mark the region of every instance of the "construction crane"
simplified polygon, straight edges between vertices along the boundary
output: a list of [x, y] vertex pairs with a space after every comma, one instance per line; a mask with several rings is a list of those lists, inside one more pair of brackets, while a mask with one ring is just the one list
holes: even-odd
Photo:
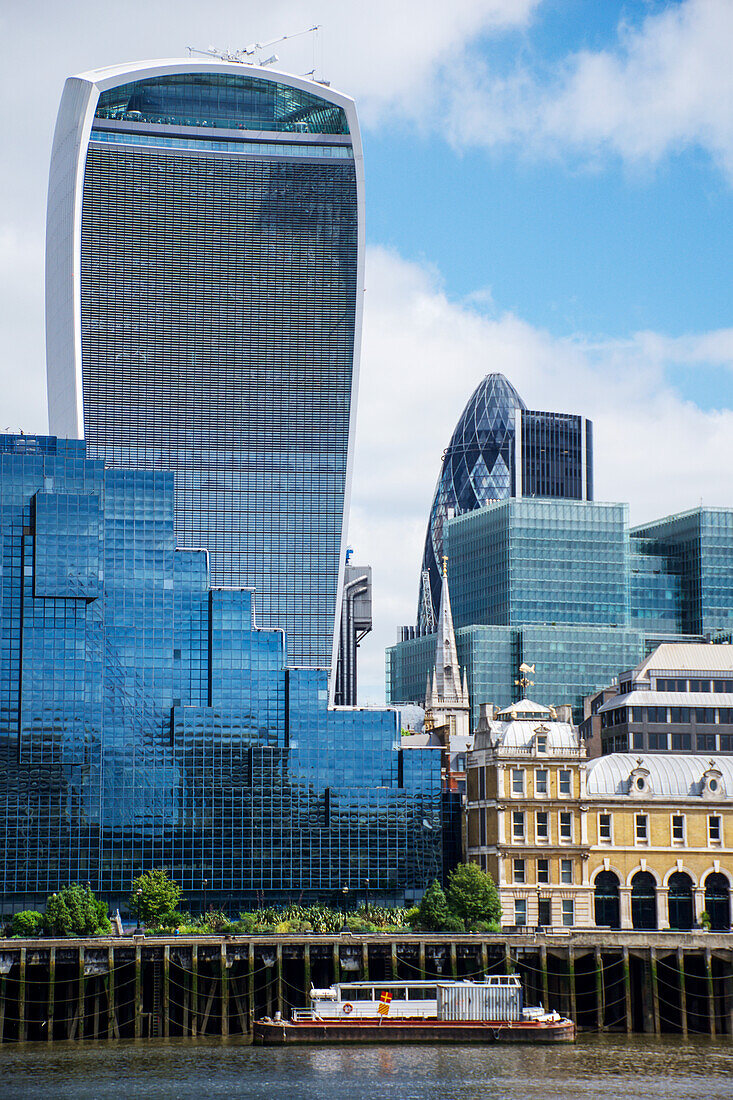
[[[238, 50], [222, 50], [212, 45], [206, 50], [188, 46], [189, 56], [196, 54], [234, 63], [256, 65], [262, 68], [275, 63], [279, 60], [279, 55], [273, 54], [263, 60], [261, 56], [264, 51], [275, 45], [312, 33], [316, 34], [321, 29], [321, 25], [314, 25], [306, 30], [290, 35], [285, 35], [264, 43], [255, 42]], [[305, 75], [312, 75], [315, 71], [315, 67], [311, 72]]]

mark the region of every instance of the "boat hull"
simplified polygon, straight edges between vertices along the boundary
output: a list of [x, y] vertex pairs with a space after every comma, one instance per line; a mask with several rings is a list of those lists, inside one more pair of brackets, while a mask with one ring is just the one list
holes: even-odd
[[469, 1044], [476, 1043], [570, 1043], [575, 1041], [575, 1024], [567, 1019], [554, 1022], [514, 1021], [455, 1021], [400, 1018], [396, 1019], [378, 1019], [283, 1021], [256, 1020], [253, 1025], [253, 1042], [258, 1045], [393, 1043]]

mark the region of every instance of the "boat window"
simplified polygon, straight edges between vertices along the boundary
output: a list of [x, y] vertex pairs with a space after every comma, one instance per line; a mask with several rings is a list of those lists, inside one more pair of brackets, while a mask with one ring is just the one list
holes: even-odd
[[394, 988], [390, 987], [388, 992], [391, 992], [393, 1000], [407, 1000], [405, 987], [396, 987]]
[[409, 1000], [413, 1001], [434, 1000], [437, 998], [437, 991], [435, 987], [431, 987], [427, 988], [423, 987], [410, 987], [407, 991]]
[[372, 989], [368, 987], [341, 987], [341, 1001], [372, 1001]]

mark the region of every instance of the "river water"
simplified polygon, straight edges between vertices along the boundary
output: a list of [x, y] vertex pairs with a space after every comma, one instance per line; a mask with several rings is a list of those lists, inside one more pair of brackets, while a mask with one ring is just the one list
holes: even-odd
[[142, 1096], [163, 1100], [208, 1100], [223, 1097], [269, 1100], [556, 1100], [637, 1100], [648, 1097], [663, 1100], [729, 1100], [733, 1095], [733, 1043], [727, 1040], [692, 1039], [683, 1043], [680, 1037], [582, 1037], [575, 1046], [542, 1047], [522, 1046], [462, 1046], [254, 1048], [237, 1040], [182, 1040], [106, 1043], [6, 1046], [0, 1048], [0, 1099], [65, 1100], [131, 1100]]

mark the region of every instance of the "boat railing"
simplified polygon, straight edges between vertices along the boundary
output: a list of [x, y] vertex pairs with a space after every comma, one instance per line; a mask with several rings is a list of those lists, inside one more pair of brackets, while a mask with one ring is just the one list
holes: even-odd
[[293, 1022], [304, 1021], [312, 1021], [319, 1018], [313, 1008], [292, 1008], [292, 1018]]

